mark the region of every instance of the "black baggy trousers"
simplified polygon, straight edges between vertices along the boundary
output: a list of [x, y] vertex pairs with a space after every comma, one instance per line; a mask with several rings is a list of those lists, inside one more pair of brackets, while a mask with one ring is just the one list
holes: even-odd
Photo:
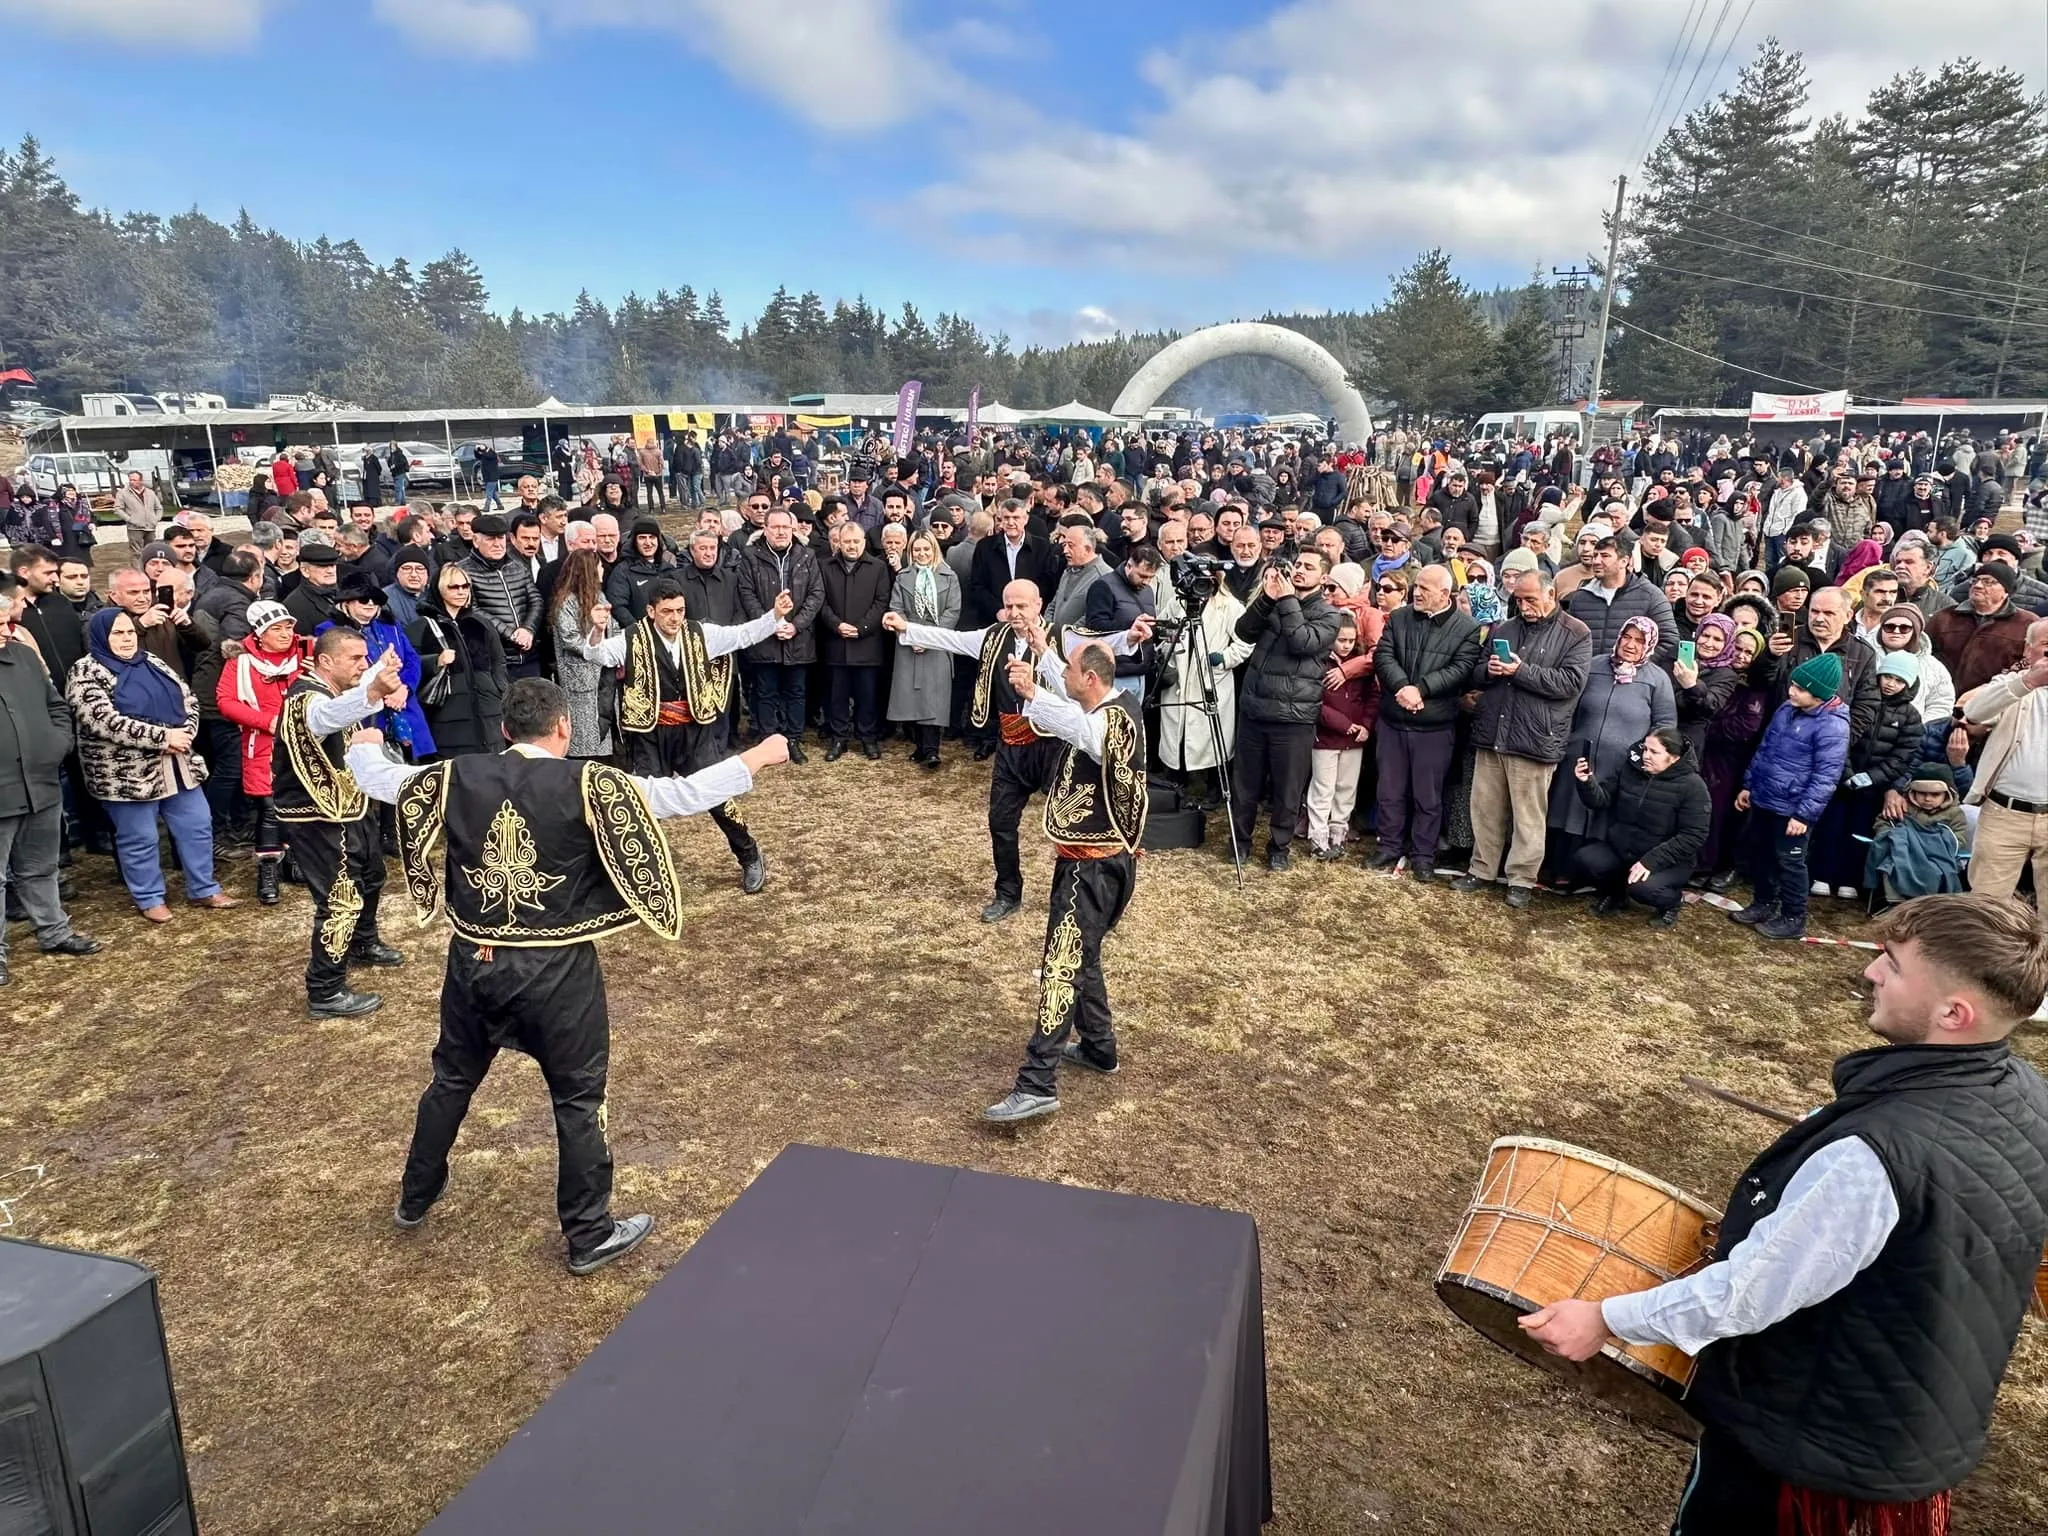
[[459, 935], [451, 938], [441, 999], [440, 1034], [433, 1055], [433, 1079], [420, 1099], [401, 1189], [401, 1202], [416, 1211], [438, 1194], [446, 1177], [448, 1157], [474, 1093], [501, 1048], [519, 1049], [537, 1061], [552, 1101], [558, 1144], [557, 1212], [572, 1256], [586, 1253], [611, 1236], [610, 1201], [613, 1165], [604, 1133], [610, 1028], [604, 983], [595, 945], [589, 942], [541, 948], [483, 948]]

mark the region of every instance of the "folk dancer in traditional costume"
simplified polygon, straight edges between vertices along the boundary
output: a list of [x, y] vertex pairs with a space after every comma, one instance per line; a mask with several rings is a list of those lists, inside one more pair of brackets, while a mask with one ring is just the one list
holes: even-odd
[[[445, 908], [452, 924], [431, 1082], [421, 1098], [394, 1218], [399, 1228], [417, 1228], [447, 1186], [449, 1154], [473, 1095], [500, 1048], [534, 1056], [550, 1092], [558, 1142], [557, 1204], [571, 1272], [585, 1275], [634, 1248], [653, 1226], [648, 1214], [615, 1220], [611, 1214], [612, 1158], [604, 1135], [610, 1031], [604, 982], [594, 941], [643, 923], [665, 939], [680, 936], [682, 899], [676, 869], [658, 818], [704, 813], [748, 792], [761, 768], [787, 759], [781, 736], [685, 778], [642, 778], [596, 761], [566, 761], [571, 732], [567, 694], [544, 679], [520, 679], [504, 695], [503, 728], [512, 745], [502, 754], [467, 755], [426, 767], [404, 767], [385, 754], [377, 731], [358, 732], [348, 751], [349, 768], [366, 796], [396, 806], [401, 867], [422, 924]], [[445, 840], [444, 873], [434, 867], [435, 848]]]
[[1809, 1114], [1761, 1154], [1737, 1182], [1708, 1265], [1643, 1292], [1557, 1303], [1521, 1318], [1521, 1326], [1553, 1353], [1583, 1362], [1613, 1339], [1676, 1347], [1698, 1358], [1685, 1401], [1704, 1429], [1672, 1529], [1673, 1536], [1935, 1536], [1950, 1530], [1950, 1492], [1976, 1465], [2048, 1241], [2048, 1086], [2008, 1043], [2048, 990], [2048, 933], [2028, 904], [1982, 892], [1928, 896], [1893, 907], [1873, 930], [1884, 948], [1863, 974], [1874, 987], [1869, 1029], [1887, 1043], [1837, 1060], [1833, 1101]]
[[[787, 591], [778, 595], [773, 608], [737, 627], [700, 622], [686, 618], [686, 590], [678, 576], [662, 574], [645, 588], [646, 615], [625, 632], [604, 639], [610, 609], [600, 604], [593, 610], [591, 657], [603, 666], [624, 666], [618, 709], [619, 728], [629, 769], [646, 777], [689, 775], [705, 769], [723, 758], [728, 742], [735, 652], [792, 629], [787, 617], [794, 605]], [[741, 867], [741, 891], [757, 895], [767, 883], [767, 861], [735, 802], [707, 809]]]
[[[1035, 729], [1026, 717], [1022, 701], [1010, 683], [1009, 662], [1030, 656], [1034, 632], [1041, 650], [1046, 644], [1041, 623], [1043, 597], [1035, 581], [1017, 580], [1004, 585], [998, 623], [978, 630], [959, 631], [914, 623], [895, 611], [884, 616], [883, 627], [897, 634], [901, 645], [940, 650], [977, 660], [978, 668], [969, 704], [968, 724], [979, 731], [998, 721], [998, 740], [990, 783], [988, 820], [995, 877], [994, 897], [981, 911], [982, 922], [999, 922], [1019, 910], [1024, 892], [1019, 829], [1029, 797], [1045, 788], [1059, 762], [1060, 745]], [[1139, 642], [1145, 637], [1135, 629], [1131, 632]]]
[[1135, 888], [1136, 861], [1148, 808], [1145, 741], [1139, 705], [1130, 694], [1117, 690], [1114, 658], [1109, 646], [1090, 641], [1075, 647], [1062, 666], [1056, 651], [1040, 649], [1035, 677], [1031, 661], [1012, 660], [1007, 678], [1033, 728], [1064, 746], [1047, 787], [1043, 825], [1056, 853], [1043, 958], [1038, 1015], [1013, 1092], [984, 1112], [988, 1120], [1011, 1124], [1058, 1110], [1056, 1071], [1062, 1061], [1108, 1075], [1121, 1066], [1100, 959], [1101, 944], [1118, 922]]
[[309, 1013], [314, 1017], [356, 1017], [375, 1011], [382, 1003], [378, 993], [351, 991], [346, 973], [349, 965], [402, 966], [404, 954], [380, 941], [377, 919], [385, 872], [379, 821], [346, 764], [345, 735], [380, 708], [403, 709], [406, 698], [397, 650], [387, 650], [376, 668], [369, 668], [364, 637], [356, 630], [336, 626], [318, 636], [311, 666], [302, 668], [279, 711], [272, 757], [272, 802], [290, 857], [313, 898], [312, 940], [305, 975]]

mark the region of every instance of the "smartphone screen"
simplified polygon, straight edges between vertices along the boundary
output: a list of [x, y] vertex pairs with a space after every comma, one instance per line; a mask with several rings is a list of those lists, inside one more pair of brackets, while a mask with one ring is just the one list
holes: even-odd
[[1679, 664], [1691, 668], [1696, 667], [1696, 642], [1688, 640], [1679, 642], [1677, 658]]
[[1504, 639], [1493, 639], [1492, 646], [1496, 658], [1503, 663], [1511, 662], [1512, 656], [1511, 648], [1508, 641]]

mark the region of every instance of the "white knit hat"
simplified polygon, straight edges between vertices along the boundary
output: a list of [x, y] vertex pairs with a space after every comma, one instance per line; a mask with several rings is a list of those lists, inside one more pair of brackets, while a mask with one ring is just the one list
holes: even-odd
[[296, 624], [294, 616], [283, 604], [272, 601], [259, 601], [251, 604], [247, 612], [247, 619], [252, 633], [258, 633], [280, 622]]

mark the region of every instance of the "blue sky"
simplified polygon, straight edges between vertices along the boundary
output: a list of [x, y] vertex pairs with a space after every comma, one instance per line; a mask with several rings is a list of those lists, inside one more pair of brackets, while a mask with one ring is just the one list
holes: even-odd
[[[482, 266], [496, 307], [565, 308], [584, 287], [602, 300], [684, 284], [721, 291], [734, 318], [754, 313], [774, 286], [963, 313], [1024, 343], [1286, 311], [1370, 306], [1417, 250], [1441, 243], [1470, 282], [1513, 282], [1596, 249], [1614, 174], [1629, 167], [1686, 7], [1621, 0], [1439, 0], [1425, 8], [1359, 0], [1082, 4], [1077, 0], [197, 0], [0, 0], [15, 63], [0, 131], [37, 133], [86, 202], [113, 210], [250, 212], [292, 237], [355, 236], [379, 262], [403, 255], [418, 265], [459, 244]], [[1816, 109], [1850, 108], [1897, 68], [1930, 64], [2010, 25], [2006, 0], [1953, 0], [1936, 15], [1908, 0], [1757, 0], [1721, 74], [1726, 79], [1768, 31], [1805, 50], [1816, 74]], [[2040, 81], [2039, 41], [2007, 61]], [[1713, 48], [1693, 96], [1704, 97], [1722, 49]]]

